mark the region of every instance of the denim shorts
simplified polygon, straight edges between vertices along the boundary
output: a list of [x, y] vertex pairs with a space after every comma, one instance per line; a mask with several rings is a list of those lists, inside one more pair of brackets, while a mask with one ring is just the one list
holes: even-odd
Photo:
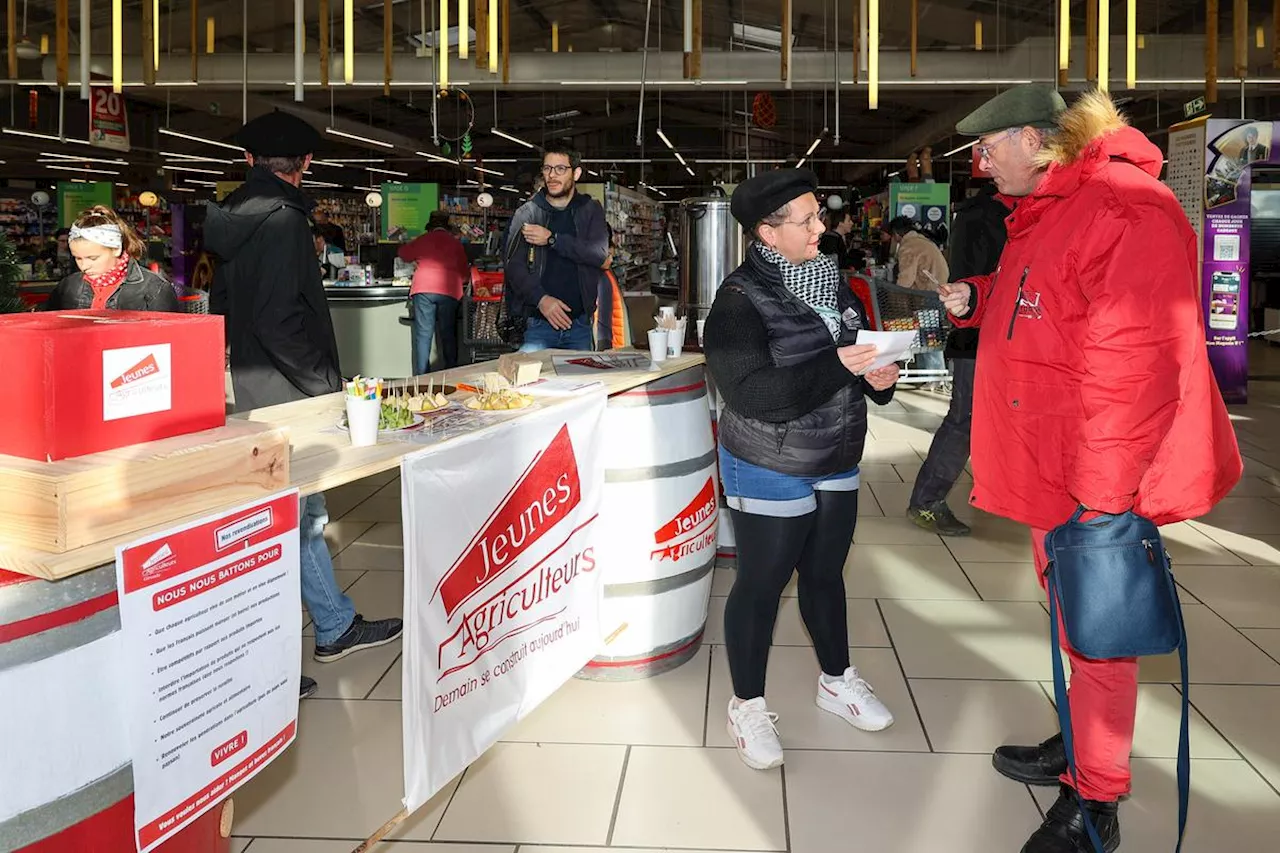
[[860, 486], [859, 468], [855, 467], [847, 472], [819, 477], [803, 477], [781, 473], [741, 460], [721, 446], [719, 450], [720, 471], [727, 507], [743, 512], [774, 517], [798, 517], [815, 511], [817, 507], [815, 491], [857, 491]]

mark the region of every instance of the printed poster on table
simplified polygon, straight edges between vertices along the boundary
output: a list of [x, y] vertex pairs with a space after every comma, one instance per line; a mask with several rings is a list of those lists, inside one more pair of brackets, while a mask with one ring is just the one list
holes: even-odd
[[135, 803], [135, 838], [138, 851], [152, 850], [220, 802], [277, 758], [295, 739], [301, 666], [301, 642], [298, 492], [292, 491], [168, 531], [117, 550], [116, 565], [120, 612]]
[[601, 437], [607, 395], [600, 389], [505, 425], [483, 437], [465, 438], [405, 458], [402, 463], [402, 497], [404, 518], [430, 518], [431, 524], [405, 525], [405, 618], [403, 684], [405, 807], [411, 814], [577, 672], [600, 650], [600, 587], [596, 553], [603, 480]]
[[92, 145], [120, 152], [129, 152], [130, 146], [127, 112], [124, 96], [113, 91], [111, 86], [91, 86], [90, 105], [89, 140]]

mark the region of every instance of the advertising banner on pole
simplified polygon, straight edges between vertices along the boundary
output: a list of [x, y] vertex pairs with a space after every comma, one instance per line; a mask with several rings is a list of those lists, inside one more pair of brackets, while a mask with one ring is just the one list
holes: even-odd
[[1203, 254], [1201, 287], [1209, 356], [1222, 394], [1228, 403], [1247, 402], [1248, 360], [1247, 346], [1251, 307], [1250, 280], [1251, 166], [1277, 162], [1273, 144], [1275, 125], [1268, 121], [1209, 120], [1205, 125]]
[[156, 535], [117, 550], [116, 567], [132, 762], [136, 848], [143, 853], [156, 848], [261, 771], [293, 742], [296, 732], [301, 659], [299, 496], [292, 491]]
[[904, 216], [918, 223], [921, 232], [941, 246], [945, 245], [949, 229], [950, 184], [944, 183], [890, 183], [890, 210], [886, 215], [886, 221]]
[[114, 92], [110, 86], [91, 86], [90, 107], [89, 140], [92, 145], [120, 152], [128, 152], [130, 148], [129, 130], [125, 100], [122, 94]]
[[403, 514], [406, 519], [431, 518], [431, 524], [405, 524], [405, 618], [403, 684], [405, 807], [411, 814], [577, 672], [600, 650], [600, 585], [597, 567], [598, 518], [604, 479], [601, 439], [607, 394], [601, 388], [523, 418], [477, 440], [465, 438], [405, 458], [402, 463]]
[[69, 228], [81, 213], [98, 205], [113, 207], [113, 193], [114, 185], [110, 182], [77, 183], [69, 182], [58, 182], [56, 195], [57, 201], [59, 228]]
[[424, 234], [430, 214], [439, 209], [439, 188], [438, 184], [416, 183], [384, 183], [381, 188], [382, 201], [381, 216], [381, 241], [404, 242]]

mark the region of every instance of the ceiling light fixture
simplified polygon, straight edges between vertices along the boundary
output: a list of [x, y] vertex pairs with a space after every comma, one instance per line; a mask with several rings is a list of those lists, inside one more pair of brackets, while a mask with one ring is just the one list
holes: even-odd
[[219, 147], [239, 152], [245, 150], [240, 146], [221, 142], [197, 136], [187, 134], [175, 131], [169, 128], [160, 128], [159, 132], [160, 134], [195, 142]]
[[518, 194], [522, 191], [514, 187], [508, 186], [503, 186], [499, 188], [502, 191]]
[[975, 146], [979, 140], [975, 139], [945, 153], [942, 157], [949, 157], [971, 148]]
[[510, 141], [515, 142], [527, 148], [537, 150], [537, 145], [502, 131], [495, 127], [490, 130], [491, 134], [504, 138]]
[[188, 183], [204, 187], [214, 188], [217, 186], [217, 182], [194, 179], [189, 178], [186, 179]]
[[410, 173], [406, 172], [381, 168], [369, 167], [364, 167], [364, 171], [375, 173], [386, 174], [401, 177], [408, 177]]
[[798, 169], [802, 168], [807, 161], [807, 157], [799, 160], [795, 168]]
[[301, 182], [303, 186], [333, 188], [343, 188], [343, 184], [320, 181], [311, 181], [305, 180]]
[[869, 0], [868, 9], [868, 39], [867, 62], [868, 108], [872, 110], [878, 109], [879, 87], [880, 16], [879, 0]]
[[162, 156], [183, 162], [197, 163], [211, 163], [227, 165], [234, 165], [237, 161], [234, 160], [185, 154], [174, 152], [162, 151], [158, 153]]
[[582, 111], [575, 109], [570, 109], [542, 116], [541, 119], [545, 122], [551, 122], [563, 120], [580, 116]]
[[696, 175], [693, 170], [686, 165], [685, 168], [689, 175], [696, 178]]
[[225, 172], [218, 170], [182, 166], [168, 165], [161, 165], [162, 170], [195, 174], [206, 174], [210, 175], [223, 176]]
[[661, 128], [658, 128], [656, 132], [658, 136], [668, 148], [674, 151], [675, 147], [673, 144], [665, 134]]
[[813, 154], [816, 149], [820, 144], [822, 140], [821, 134], [815, 139], [806, 152], [805, 158], [807, 158]]
[[447, 158], [437, 154], [421, 151], [417, 151], [416, 154], [423, 157], [436, 161], [445, 163], [456, 166], [459, 165], [458, 161]]
[[192, 193], [198, 192], [199, 191], [193, 188], [187, 187], [174, 186], [167, 191], [171, 192]]
[[674, 156], [681, 165], [687, 168], [688, 165], [684, 157], [677, 151], [673, 151]]
[[505, 177], [505, 173], [500, 171], [495, 170], [486, 168], [479, 166], [474, 166], [475, 170], [479, 172], [492, 175], [501, 176]]
[[104, 159], [46, 152], [41, 152], [39, 156], [46, 158], [51, 158], [56, 161], [86, 162], [128, 166], [128, 162], [123, 159], [118, 158], [114, 159]]
[[3, 134], [63, 143], [72, 143], [82, 145], [91, 145], [92, 143], [87, 139], [69, 138], [71, 137], [64, 138], [53, 135], [5, 127], [0, 130]]
[[391, 143], [363, 136], [342, 131], [332, 127], [326, 127], [327, 134], [371, 145], [388, 149], [394, 149], [395, 145]]
[[118, 176], [122, 173], [118, 171], [70, 166], [52, 165], [46, 165], [45, 169], [82, 173], [100, 174]]
[[343, 168], [351, 166], [355, 164], [382, 163], [386, 162], [385, 158], [345, 158], [335, 159], [334, 158], [323, 160], [312, 160], [312, 165], [318, 165], [330, 167]]

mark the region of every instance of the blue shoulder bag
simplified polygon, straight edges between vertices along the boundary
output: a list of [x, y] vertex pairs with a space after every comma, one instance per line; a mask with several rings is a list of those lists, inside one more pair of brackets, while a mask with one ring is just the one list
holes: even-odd
[[[1190, 783], [1189, 742], [1189, 698], [1187, 644], [1181, 606], [1169, 559], [1155, 523], [1132, 512], [1080, 521], [1086, 510], [1081, 506], [1067, 523], [1049, 532], [1045, 542], [1048, 564], [1045, 571], [1049, 593], [1055, 697], [1070, 773], [1076, 780], [1076, 762], [1059, 633], [1059, 612], [1071, 647], [1086, 658], [1101, 660], [1179, 653], [1182, 685], [1181, 723], [1177, 765], [1179, 835], [1177, 848], [1180, 852], [1187, 818]], [[1084, 823], [1096, 853], [1103, 853], [1103, 845], [1078, 793]]]

